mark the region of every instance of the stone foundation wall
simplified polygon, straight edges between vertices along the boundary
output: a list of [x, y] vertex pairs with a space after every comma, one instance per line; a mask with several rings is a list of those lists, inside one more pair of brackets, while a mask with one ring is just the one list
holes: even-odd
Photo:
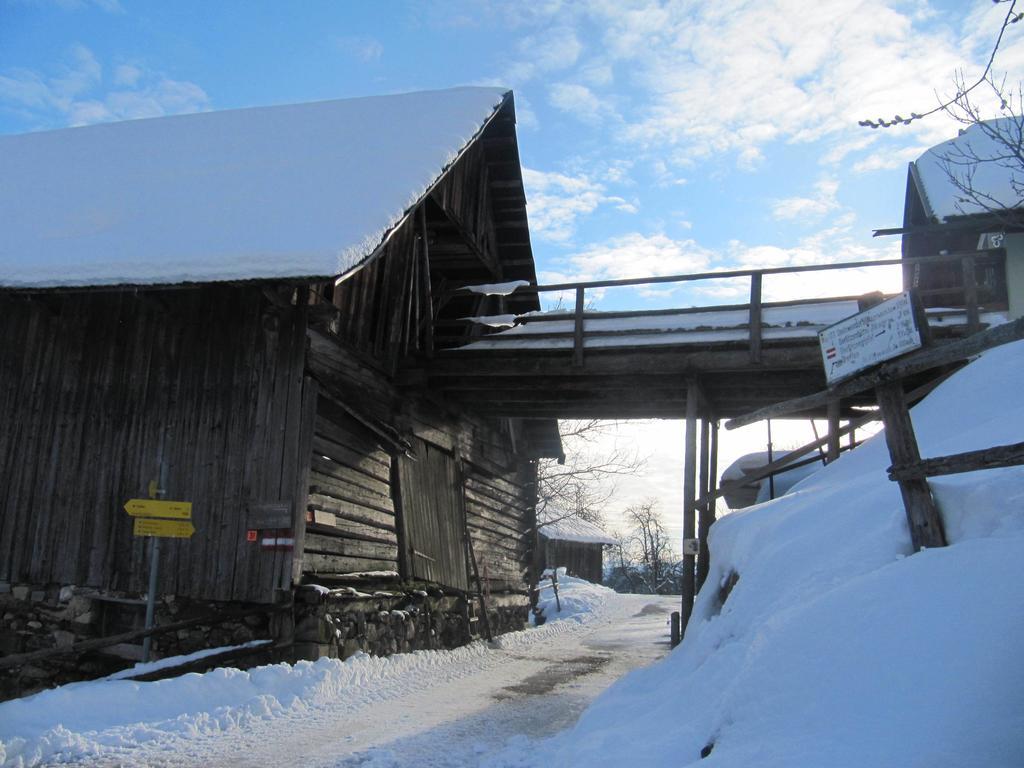
[[[80, 641], [144, 628], [145, 601], [126, 594], [103, 594], [70, 586], [13, 585], [0, 583], [0, 655], [15, 654], [71, 645]], [[131, 666], [141, 659], [141, 641], [81, 655], [50, 658], [8, 669], [0, 669], [0, 701], [70, 682], [96, 678]], [[151, 660], [190, 653], [208, 648], [239, 645], [255, 639], [270, 639], [272, 635], [271, 619], [264, 614], [213, 625], [198, 625], [152, 637]], [[245, 606], [177, 599], [168, 594], [156, 603], [155, 621], [158, 626], [215, 614], [227, 607], [236, 611]]]
[[[446, 594], [438, 589], [415, 589], [399, 592], [362, 593], [354, 589], [326, 590], [304, 586], [296, 591], [294, 658], [313, 660], [323, 657], [344, 659], [360, 651], [380, 656], [417, 650], [448, 649], [463, 645], [484, 634], [481, 622], [476, 616], [476, 606], [459, 595]], [[526, 625], [529, 609], [527, 597], [493, 598], [488, 613], [493, 634], [523, 629]]]
[[[264, 613], [219, 623], [199, 624], [153, 637], [151, 660], [182, 655], [205, 649], [240, 645], [253, 640], [294, 637], [294, 646], [281, 652], [284, 659], [346, 658], [360, 651], [380, 656], [416, 650], [451, 649], [485, 634], [476, 601], [432, 587], [396, 590], [393, 586], [387, 591], [361, 592], [352, 588], [329, 590], [317, 587], [299, 587], [294, 594], [294, 611], [272, 617]], [[68, 646], [80, 641], [140, 629], [144, 626], [145, 600], [126, 594], [102, 594], [69, 586], [0, 585], [0, 656]], [[0, 671], [0, 701], [70, 682], [96, 678], [129, 667], [141, 658], [141, 639], [131, 644], [74, 656], [54, 657]], [[157, 602], [155, 622], [159, 626], [230, 611], [236, 613], [255, 606], [187, 600], [166, 594]], [[493, 595], [488, 598], [488, 615], [494, 635], [525, 628], [529, 613], [528, 598], [517, 595]], [[278, 659], [263, 654], [230, 663], [234, 666], [249, 666]]]

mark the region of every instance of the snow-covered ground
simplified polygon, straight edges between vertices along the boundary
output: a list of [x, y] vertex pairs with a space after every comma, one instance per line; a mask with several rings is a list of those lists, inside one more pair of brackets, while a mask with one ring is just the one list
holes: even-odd
[[559, 584], [563, 611], [556, 615], [552, 595], [543, 600], [549, 621], [537, 628], [503, 636], [491, 645], [480, 642], [452, 651], [420, 652], [383, 658], [360, 655], [343, 662], [332, 660], [273, 665], [246, 671], [227, 669], [147, 683], [111, 679], [70, 685], [0, 705], [0, 765], [277, 765], [468, 765], [504, 751], [510, 742], [554, 733], [568, 726], [599, 692], [631, 668], [653, 661], [667, 651], [667, 618], [679, 599], [616, 595], [608, 589], [563, 576]]
[[[888, 455], [882, 434], [797, 485], [788, 496], [723, 518], [711, 529], [712, 573], [698, 600], [683, 644], [662, 662], [625, 677], [598, 699], [573, 729], [522, 753], [496, 756], [493, 765], [780, 767], [1023, 766], [1024, 750], [1024, 466], [936, 478], [930, 481], [952, 546], [912, 554], [898, 487], [887, 478]], [[1017, 442], [1024, 438], [1024, 341], [992, 350], [944, 383], [911, 412], [923, 456], [935, 456]], [[740, 577], [723, 605], [717, 588], [734, 572]]]
[[[564, 620], [453, 651], [263, 667], [252, 671], [223, 670], [154, 683], [111, 681], [74, 685], [0, 706], [0, 739], [9, 765], [62, 759], [92, 765], [499, 766], [671, 766], [880, 767], [1024, 766], [1024, 466], [932, 479], [951, 546], [912, 554], [898, 487], [887, 479], [888, 454], [881, 434], [800, 483], [782, 498], [724, 517], [711, 530], [712, 568], [682, 645], [661, 662], [633, 672], [598, 694], [632, 666], [643, 666], [662, 654], [671, 599], [625, 596], [570, 581], [562, 584]], [[991, 351], [944, 383], [912, 412], [923, 456], [934, 456], [1016, 442], [1024, 435], [1024, 341]], [[723, 604], [718, 587], [739, 576]]]

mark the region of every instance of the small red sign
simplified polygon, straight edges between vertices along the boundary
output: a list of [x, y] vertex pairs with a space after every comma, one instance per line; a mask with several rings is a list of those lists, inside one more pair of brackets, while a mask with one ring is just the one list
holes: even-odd
[[246, 533], [246, 542], [256, 542], [258, 539], [258, 531], [254, 530], [248, 530]]

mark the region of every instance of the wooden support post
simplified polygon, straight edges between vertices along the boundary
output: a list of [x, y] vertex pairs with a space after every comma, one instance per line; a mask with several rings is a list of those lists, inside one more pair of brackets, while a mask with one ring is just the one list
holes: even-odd
[[695, 537], [695, 524], [697, 501], [696, 497], [697, 447], [697, 423], [699, 392], [699, 387], [696, 379], [690, 379], [687, 387], [684, 468], [683, 553], [683, 570], [681, 580], [681, 625], [684, 633], [692, 611], [695, 594], [695, 558], [692, 548]]
[[840, 400], [836, 398], [828, 400], [827, 407], [828, 435], [827, 462], [830, 463], [838, 459], [841, 451], [840, 444]]
[[707, 534], [710, 526], [709, 517], [709, 511], [711, 502], [709, 498], [710, 448], [710, 421], [705, 417], [701, 422], [698, 494], [699, 501], [698, 508], [697, 535], [699, 550], [697, 558], [696, 592], [700, 590], [707, 576], [708, 566]]
[[[768, 464], [770, 465], [774, 462], [772, 433], [771, 424], [771, 419], [767, 419], [767, 444]], [[768, 474], [769, 488], [769, 500], [773, 500], [775, 497], [775, 490], [774, 473]]]
[[751, 363], [757, 364], [761, 362], [762, 331], [762, 275], [759, 271], [751, 274], [749, 320], [750, 354]]
[[[885, 436], [892, 462], [895, 466], [918, 464], [921, 460], [912, 422], [900, 381], [880, 383], [875, 390], [885, 426]], [[946, 545], [942, 521], [926, 480], [922, 478], [911, 478], [898, 480], [903, 499], [913, 547], [915, 551], [928, 547], [941, 547]]]
[[584, 353], [584, 328], [585, 288], [577, 286], [576, 291], [574, 323], [574, 341], [573, 364], [576, 366], [582, 366]]
[[974, 334], [980, 330], [980, 316], [978, 302], [978, 296], [975, 265], [975, 258], [973, 254], [963, 256], [962, 263], [962, 275], [964, 291], [964, 297], [966, 312], [967, 330], [968, 334]]

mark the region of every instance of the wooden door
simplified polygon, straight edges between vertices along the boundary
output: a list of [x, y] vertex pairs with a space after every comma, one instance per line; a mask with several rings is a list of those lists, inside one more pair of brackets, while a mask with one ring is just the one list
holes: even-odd
[[465, 517], [460, 476], [453, 455], [420, 439], [413, 439], [414, 460], [404, 456], [398, 460], [404, 555], [410, 577], [430, 581], [463, 590], [469, 589], [464, 544]]

